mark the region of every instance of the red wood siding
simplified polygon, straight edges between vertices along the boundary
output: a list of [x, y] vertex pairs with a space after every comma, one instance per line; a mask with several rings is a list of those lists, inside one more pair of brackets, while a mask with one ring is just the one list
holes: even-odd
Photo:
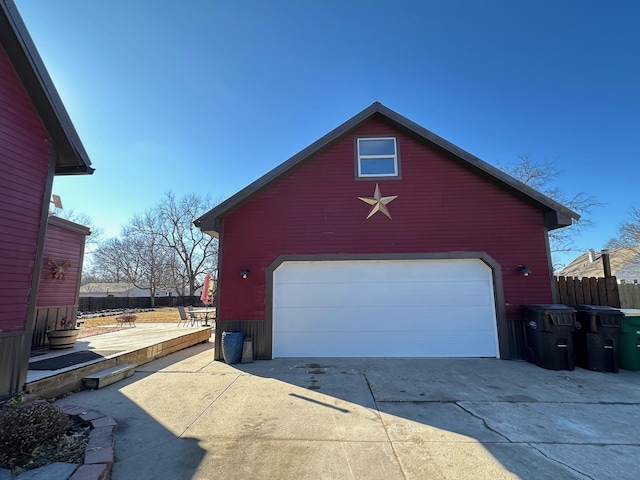
[[[46, 232], [43, 257], [43, 263], [40, 275], [40, 280], [36, 307], [68, 306], [77, 304], [80, 269], [82, 262], [84, 235], [58, 226], [49, 224]], [[57, 279], [51, 278], [51, 268], [49, 264], [50, 259], [61, 265], [68, 261], [70, 265], [64, 268], [64, 279]]]
[[34, 266], [44, 198], [47, 181], [50, 146], [47, 133], [20, 80], [16, 74], [4, 50], [0, 47], [0, 255], [0, 333], [18, 331], [25, 329], [26, 314]]
[[[370, 120], [353, 133], [339, 140], [224, 218], [220, 276], [219, 320], [261, 320], [265, 318], [265, 269], [281, 254], [416, 253], [434, 253], [462, 251], [485, 251], [501, 265], [507, 318], [519, 317], [519, 305], [530, 303], [550, 303], [552, 299], [551, 284], [542, 214], [540, 211], [420, 143], [377, 120]], [[398, 180], [355, 180], [354, 175], [354, 135], [394, 135], [398, 138], [402, 178]], [[399, 196], [388, 205], [392, 220], [379, 213], [366, 220], [370, 207], [356, 197], [372, 197], [377, 182], [383, 196]], [[535, 272], [527, 278], [519, 274], [516, 266], [525, 263]], [[240, 272], [245, 265], [252, 271], [249, 278], [241, 279]]]

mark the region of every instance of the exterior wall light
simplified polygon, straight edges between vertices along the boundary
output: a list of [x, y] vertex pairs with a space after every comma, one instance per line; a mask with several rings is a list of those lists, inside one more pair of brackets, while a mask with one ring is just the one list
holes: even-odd
[[526, 277], [530, 275], [532, 272], [527, 266], [528, 265], [519, 265], [518, 267], [518, 271], [524, 276]]
[[241, 274], [242, 278], [246, 279], [250, 273], [250, 270], [247, 268], [245, 266], [241, 272]]

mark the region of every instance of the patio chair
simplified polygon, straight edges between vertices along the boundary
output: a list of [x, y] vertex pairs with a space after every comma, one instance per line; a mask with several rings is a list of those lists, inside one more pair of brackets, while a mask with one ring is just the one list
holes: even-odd
[[185, 327], [186, 326], [190, 320], [190, 318], [186, 313], [184, 307], [184, 306], [179, 305], [181, 306], [177, 306], [180, 317], [180, 321], [179, 319], [178, 326], [180, 326], [183, 322]]
[[187, 312], [190, 318], [191, 324], [193, 326], [194, 326], [196, 322], [200, 320], [202, 324], [204, 321], [204, 317], [198, 317], [198, 313], [194, 312], [193, 310], [193, 306], [189, 304], [188, 308], [188, 312]]

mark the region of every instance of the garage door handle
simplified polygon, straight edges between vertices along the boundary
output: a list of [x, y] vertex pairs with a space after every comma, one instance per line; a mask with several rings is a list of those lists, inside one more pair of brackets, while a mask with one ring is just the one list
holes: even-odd
[[567, 348], [567, 345], [565, 344], [558, 344], [557, 347], [560, 348]]

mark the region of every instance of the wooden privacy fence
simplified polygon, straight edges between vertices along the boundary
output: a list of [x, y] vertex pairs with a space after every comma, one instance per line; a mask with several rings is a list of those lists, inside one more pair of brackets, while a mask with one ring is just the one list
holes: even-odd
[[90, 312], [114, 309], [134, 309], [138, 308], [143, 309], [155, 307], [174, 307], [180, 305], [193, 305], [200, 304], [200, 297], [195, 296], [191, 297], [187, 296], [164, 296], [154, 298], [153, 306], [150, 297], [80, 297], [79, 300], [78, 310], [85, 312]]
[[631, 308], [640, 309], [640, 284], [630, 283], [621, 283], [618, 285], [621, 307], [622, 308]]
[[580, 304], [604, 306], [609, 306], [617, 308], [621, 308], [621, 303], [617, 280], [615, 276], [605, 278], [585, 277], [581, 279], [576, 277], [555, 277], [555, 282], [558, 303], [570, 306], [580, 305]]

